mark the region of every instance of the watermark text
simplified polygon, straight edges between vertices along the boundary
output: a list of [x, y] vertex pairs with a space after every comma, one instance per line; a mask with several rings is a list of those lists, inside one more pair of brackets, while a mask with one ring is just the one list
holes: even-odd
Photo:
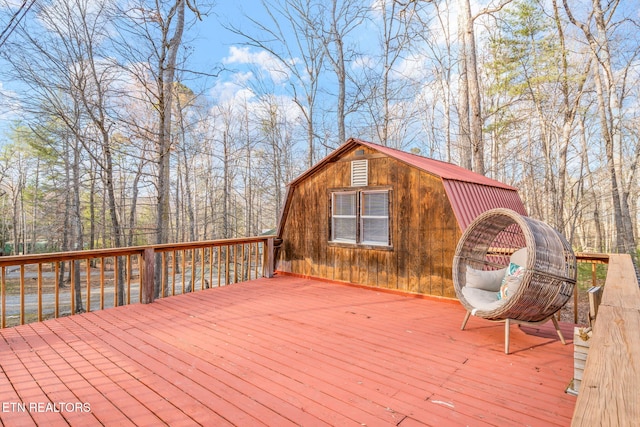
[[0, 409], [2, 413], [16, 412], [21, 413], [86, 413], [91, 412], [91, 405], [87, 402], [2, 402]]

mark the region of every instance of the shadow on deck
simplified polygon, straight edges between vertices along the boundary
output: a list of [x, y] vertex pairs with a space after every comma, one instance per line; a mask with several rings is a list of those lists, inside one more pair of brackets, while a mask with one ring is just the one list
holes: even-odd
[[[280, 276], [158, 300], [152, 304], [131, 305], [0, 330], [0, 419], [4, 425], [245, 425], [333, 425], [476, 425], [570, 425], [576, 398], [563, 393], [573, 375], [573, 345], [561, 345], [550, 323], [537, 329], [512, 326], [510, 355], [504, 355], [504, 326], [472, 317], [465, 331], [459, 330], [465, 311], [457, 302], [438, 301], [286, 276]], [[574, 325], [562, 324], [565, 337], [570, 341]]]

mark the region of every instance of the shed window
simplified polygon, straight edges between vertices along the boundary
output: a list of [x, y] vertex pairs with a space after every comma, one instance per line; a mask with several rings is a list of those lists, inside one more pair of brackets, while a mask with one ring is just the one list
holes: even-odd
[[364, 244], [383, 245], [389, 245], [389, 208], [388, 191], [377, 191], [367, 192], [363, 191], [361, 194], [361, 213], [360, 220], [362, 237], [360, 242]]
[[333, 193], [332, 202], [332, 241], [356, 243], [357, 230], [357, 205], [356, 207], [357, 196], [357, 192], [342, 192], [338, 193]]
[[331, 231], [331, 241], [336, 242], [381, 246], [390, 246], [389, 194], [389, 190], [373, 190], [369, 191], [359, 190], [361, 191], [332, 192]]

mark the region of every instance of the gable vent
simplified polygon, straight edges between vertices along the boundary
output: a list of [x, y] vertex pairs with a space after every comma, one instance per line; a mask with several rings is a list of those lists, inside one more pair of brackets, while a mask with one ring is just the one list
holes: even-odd
[[351, 162], [351, 187], [368, 186], [368, 160], [364, 159], [365, 160], [355, 160]]

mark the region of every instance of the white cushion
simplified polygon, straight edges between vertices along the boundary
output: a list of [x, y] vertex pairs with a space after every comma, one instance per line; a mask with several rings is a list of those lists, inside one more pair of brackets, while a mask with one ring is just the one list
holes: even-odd
[[475, 269], [467, 265], [465, 280], [465, 287], [475, 288], [490, 291], [496, 292], [500, 290], [502, 280], [505, 276], [506, 269], [484, 271]]
[[528, 248], [524, 247], [520, 249], [519, 249], [512, 254], [510, 258], [510, 262], [517, 265], [522, 267], [525, 268], [527, 267], [528, 253], [527, 249]]
[[500, 307], [506, 300], [498, 300], [496, 291], [488, 291], [476, 288], [466, 286], [462, 288], [462, 293], [465, 299], [470, 305], [476, 309], [484, 311], [490, 311]]

